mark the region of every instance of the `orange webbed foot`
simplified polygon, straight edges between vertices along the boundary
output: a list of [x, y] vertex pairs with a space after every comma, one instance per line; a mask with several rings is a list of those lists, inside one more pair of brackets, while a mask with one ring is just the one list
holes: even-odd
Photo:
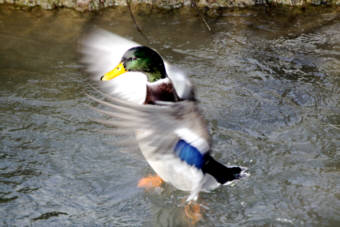
[[140, 179], [137, 186], [141, 188], [151, 189], [152, 188], [160, 187], [162, 185], [163, 181], [157, 174], [156, 176], [148, 175], [150, 176]]
[[185, 204], [184, 210], [185, 214], [188, 219], [190, 219], [191, 224], [194, 225], [199, 221], [202, 219], [201, 209], [200, 204], [196, 203], [191, 203], [186, 205]]

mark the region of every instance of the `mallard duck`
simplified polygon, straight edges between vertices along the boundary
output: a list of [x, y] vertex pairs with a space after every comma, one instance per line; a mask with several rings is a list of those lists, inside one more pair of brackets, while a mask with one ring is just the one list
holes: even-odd
[[[130, 41], [116, 35], [103, 31], [97, 31], [83, 42], [85, 59], [89, 71], [93, 73], [101, 84], [109, 83], [110, 95], [105, 95], [106, 101], [92, 97], [92, 99], [108, 108], [107, 110], [98, 109], [98, 111], [110, 117], [110, 121], [99, 121], [117, 128], [134, 131], [141, 151], [147, 161], [160, 178], [158, 182], [166, 182], [181, 190], [191, 192], [186, 201], [196, 201], [200, 191], [209, 191], [226, 184], [245, 175], [245, 168], [237, 167], [228, 167], [215, 160], [211, 155], [211, 143], [206, 124], [200, 112], [195, 99], [192, 85], [182, 72], [172, 67], [153, 49]], [[121, 83], [125, 78], [126, 84]], [[140, 184], [146, 183], [140, 180]], [[153, 186], [159, 186], [156, 182]], [[128, 87], [133, 85], [134, 89]], [[123, 90], [121, 86], [126, 86]]]

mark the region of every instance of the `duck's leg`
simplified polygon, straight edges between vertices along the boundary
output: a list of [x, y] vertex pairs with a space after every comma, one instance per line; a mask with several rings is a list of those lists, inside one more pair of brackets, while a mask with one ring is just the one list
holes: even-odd
[[151, 188], [160, 187], [163, 182], [163, 181], [158, 175], [154, 176], [152, 175], [150, 175], [144, 178], [140, 179], [137, 186], [143, 188], [149, 189]]
[[191, 224], [195, 224], [202, 219], [201, 209], [200, 204], [199, 204], [195, 202], [190, 202], [190, 203], [185, 205], [184, 210], [185, 214], [188, 219], [190, 219]]

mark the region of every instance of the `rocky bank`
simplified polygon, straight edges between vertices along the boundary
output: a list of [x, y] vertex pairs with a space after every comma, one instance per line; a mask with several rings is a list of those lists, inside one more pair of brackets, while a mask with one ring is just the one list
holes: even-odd
[[78, 11], [93, 11], [110, 7], [127, 6], [127, 1], [128, 1], [134, 9], [148, 10], [153, 9], [161, 9], [168, 10], [196, 6], [200, 8], [212, 9], [229, 8], [242, 8], [260, 5], [266, 5], [271, 6], [275, 5], [298, 6], [298, 7], [326, 5], [331, 6], [340, 6], [340, 0], [4, 0], [0, 0], [0, 4], [11, 4], [20, 7], [34, 7], [38, 6], [44, 9], [64, 8], [72, 8]]

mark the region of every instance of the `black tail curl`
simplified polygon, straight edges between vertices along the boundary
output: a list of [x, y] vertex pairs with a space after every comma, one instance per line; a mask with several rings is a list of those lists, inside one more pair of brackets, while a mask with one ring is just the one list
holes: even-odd
[[228, 167], [218, 162], [209, 155], [209, 154], [205, 156], [205, 160], [204, 164], [202, 168], [202, 171], [211, 175], [221, 184], [224, 184], [230, 181], [241, 178], [242, 176], [242, 171], [244, 171], [245, 170], [240, 167]]

